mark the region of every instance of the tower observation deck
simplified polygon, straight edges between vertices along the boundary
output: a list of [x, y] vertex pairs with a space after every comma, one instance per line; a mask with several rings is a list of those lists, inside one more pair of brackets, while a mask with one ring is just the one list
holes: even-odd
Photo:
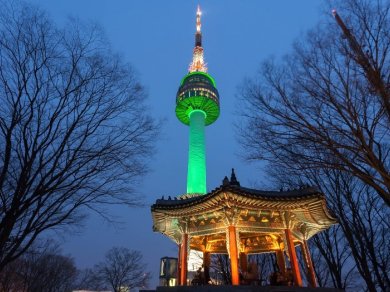
[[190, 127], [189, 148], [187, 183], [187, 194], [206, 194], [206, 165], [204, 127], [211, 124], [218, 118], [220, 110], [219, 101], [219, 96], [214, 79], [207, 73], [207, 67], [204, 61], [202, 42], [201, 23], [201, 14], [200, 7], [198, 6], [196, 18], [195, 46], [193, 50], [193, 58], [189, 68], [189, 72], [182, 80], [176, 96], [176, 115], [179, 120]]

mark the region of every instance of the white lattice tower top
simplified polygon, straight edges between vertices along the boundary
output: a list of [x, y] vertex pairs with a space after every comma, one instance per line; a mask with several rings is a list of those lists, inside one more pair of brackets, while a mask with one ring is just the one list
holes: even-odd
[[198, 7], [196, 17], [196, 27], [195, 42], [195, 46], [193, 52], [193, 57], [192, 61], [189, 66], [189, 72], [207, 72], [207, 65], [204, 60], [204, 55], [202, 45], [201, 23], [201, 12], [199, 4]]

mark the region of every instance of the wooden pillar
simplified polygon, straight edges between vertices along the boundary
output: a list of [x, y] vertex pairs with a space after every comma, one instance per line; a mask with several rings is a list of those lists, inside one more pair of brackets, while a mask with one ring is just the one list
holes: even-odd
[[187, 233], [183, 233], [182, 235], [182, 239], [180, 251], [180, 285], [182, 286], [186, 286], [187, 284], [187, 268], [188, 262], [187, 264], [188, 252], [188, 235]]
[[238, 251], [236, 233], [236, 227], [234, 226], [229, 226], [228, 229], [229, 249], [231, 268], [232, 285], [239, 285], [239, 279], [238, 258]]
[[242, 252], [241, 252], [239, 257], [240, 261], [240, 265], [241, 271], [242, 273], [247, 272], [248, 268], [248, 257], [246, 253]]
[[204, 252], [203, 255], [203, 262], [204, 274], [205, 280], [207, 283], [210, 279], [210, 272], [211, 254], [208, 252]]
[[284, 274], [286, 273], [286, 264], [285, 260], [284, 251], [282, 250], [277, 250], [276, 253], [276, 258], [279, 269], [280, 272]]
[[178, 244], [178, 255], [177, 272], [177, 285], [180, 286], [181, 284], [181, 244], [182, 243]]
[[300, 274], [298, 261], [297, 259], [296, 252], [293, 240], [292, 234], [290, 229], [285, 229], [285, 233], [288, 249], [290, 259], [291, 267], [293, 273], [294, 279], [294, 285], [297, 286], [302, 287], [302, 279]]
[[307, 242], [306, 240], [303, 240], [302, 245], [301, 243], [302, 252], [304, 256], [307, 267], [308, 277], [309, 286], [314, 288], [318, 286], [317, 285], [314, 268], [311, 257]]

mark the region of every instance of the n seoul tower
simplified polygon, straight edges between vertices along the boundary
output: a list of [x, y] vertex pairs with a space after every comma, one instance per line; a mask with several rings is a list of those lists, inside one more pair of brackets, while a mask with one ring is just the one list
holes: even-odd
[[179, 120], [190, 128], [188, 165], [187, 184], [187, 194], [206, 194], [206, 168], [205, 145], [205, 127], [213, 123], [218, 118], [220, 110], [219, 101], [219, 96], [214, 79], [207, 73], [207, 67], [204, 58], [204, 51], [202, 45], [201, 20], [201, 11], [198, 5], [196, 16], [196, 23], [195, 44], [192, 61], [189, 66], [189, 72], [182, 80], [176, 96], [176, 115]]

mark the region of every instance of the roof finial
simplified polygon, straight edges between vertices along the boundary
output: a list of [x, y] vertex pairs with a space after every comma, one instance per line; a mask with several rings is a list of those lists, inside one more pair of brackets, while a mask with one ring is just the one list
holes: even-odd
[[240, 184], [236, 177], [234, 170], [234, 168], [232, 168], [232, 171], [230, 181], [230, 185], [233, 185], [240, 186]]
[[193, 59], [189, 67], [189, 72], [207, 72], [207, 67], [203, 57], [202, 39], [201, 26], [201, 15], [202, 13], [200, 9], [200, 8], [199, 4], [197, 8], [196, 19], [196, 25], [195, 42], [195, 46], [193, 52]]

